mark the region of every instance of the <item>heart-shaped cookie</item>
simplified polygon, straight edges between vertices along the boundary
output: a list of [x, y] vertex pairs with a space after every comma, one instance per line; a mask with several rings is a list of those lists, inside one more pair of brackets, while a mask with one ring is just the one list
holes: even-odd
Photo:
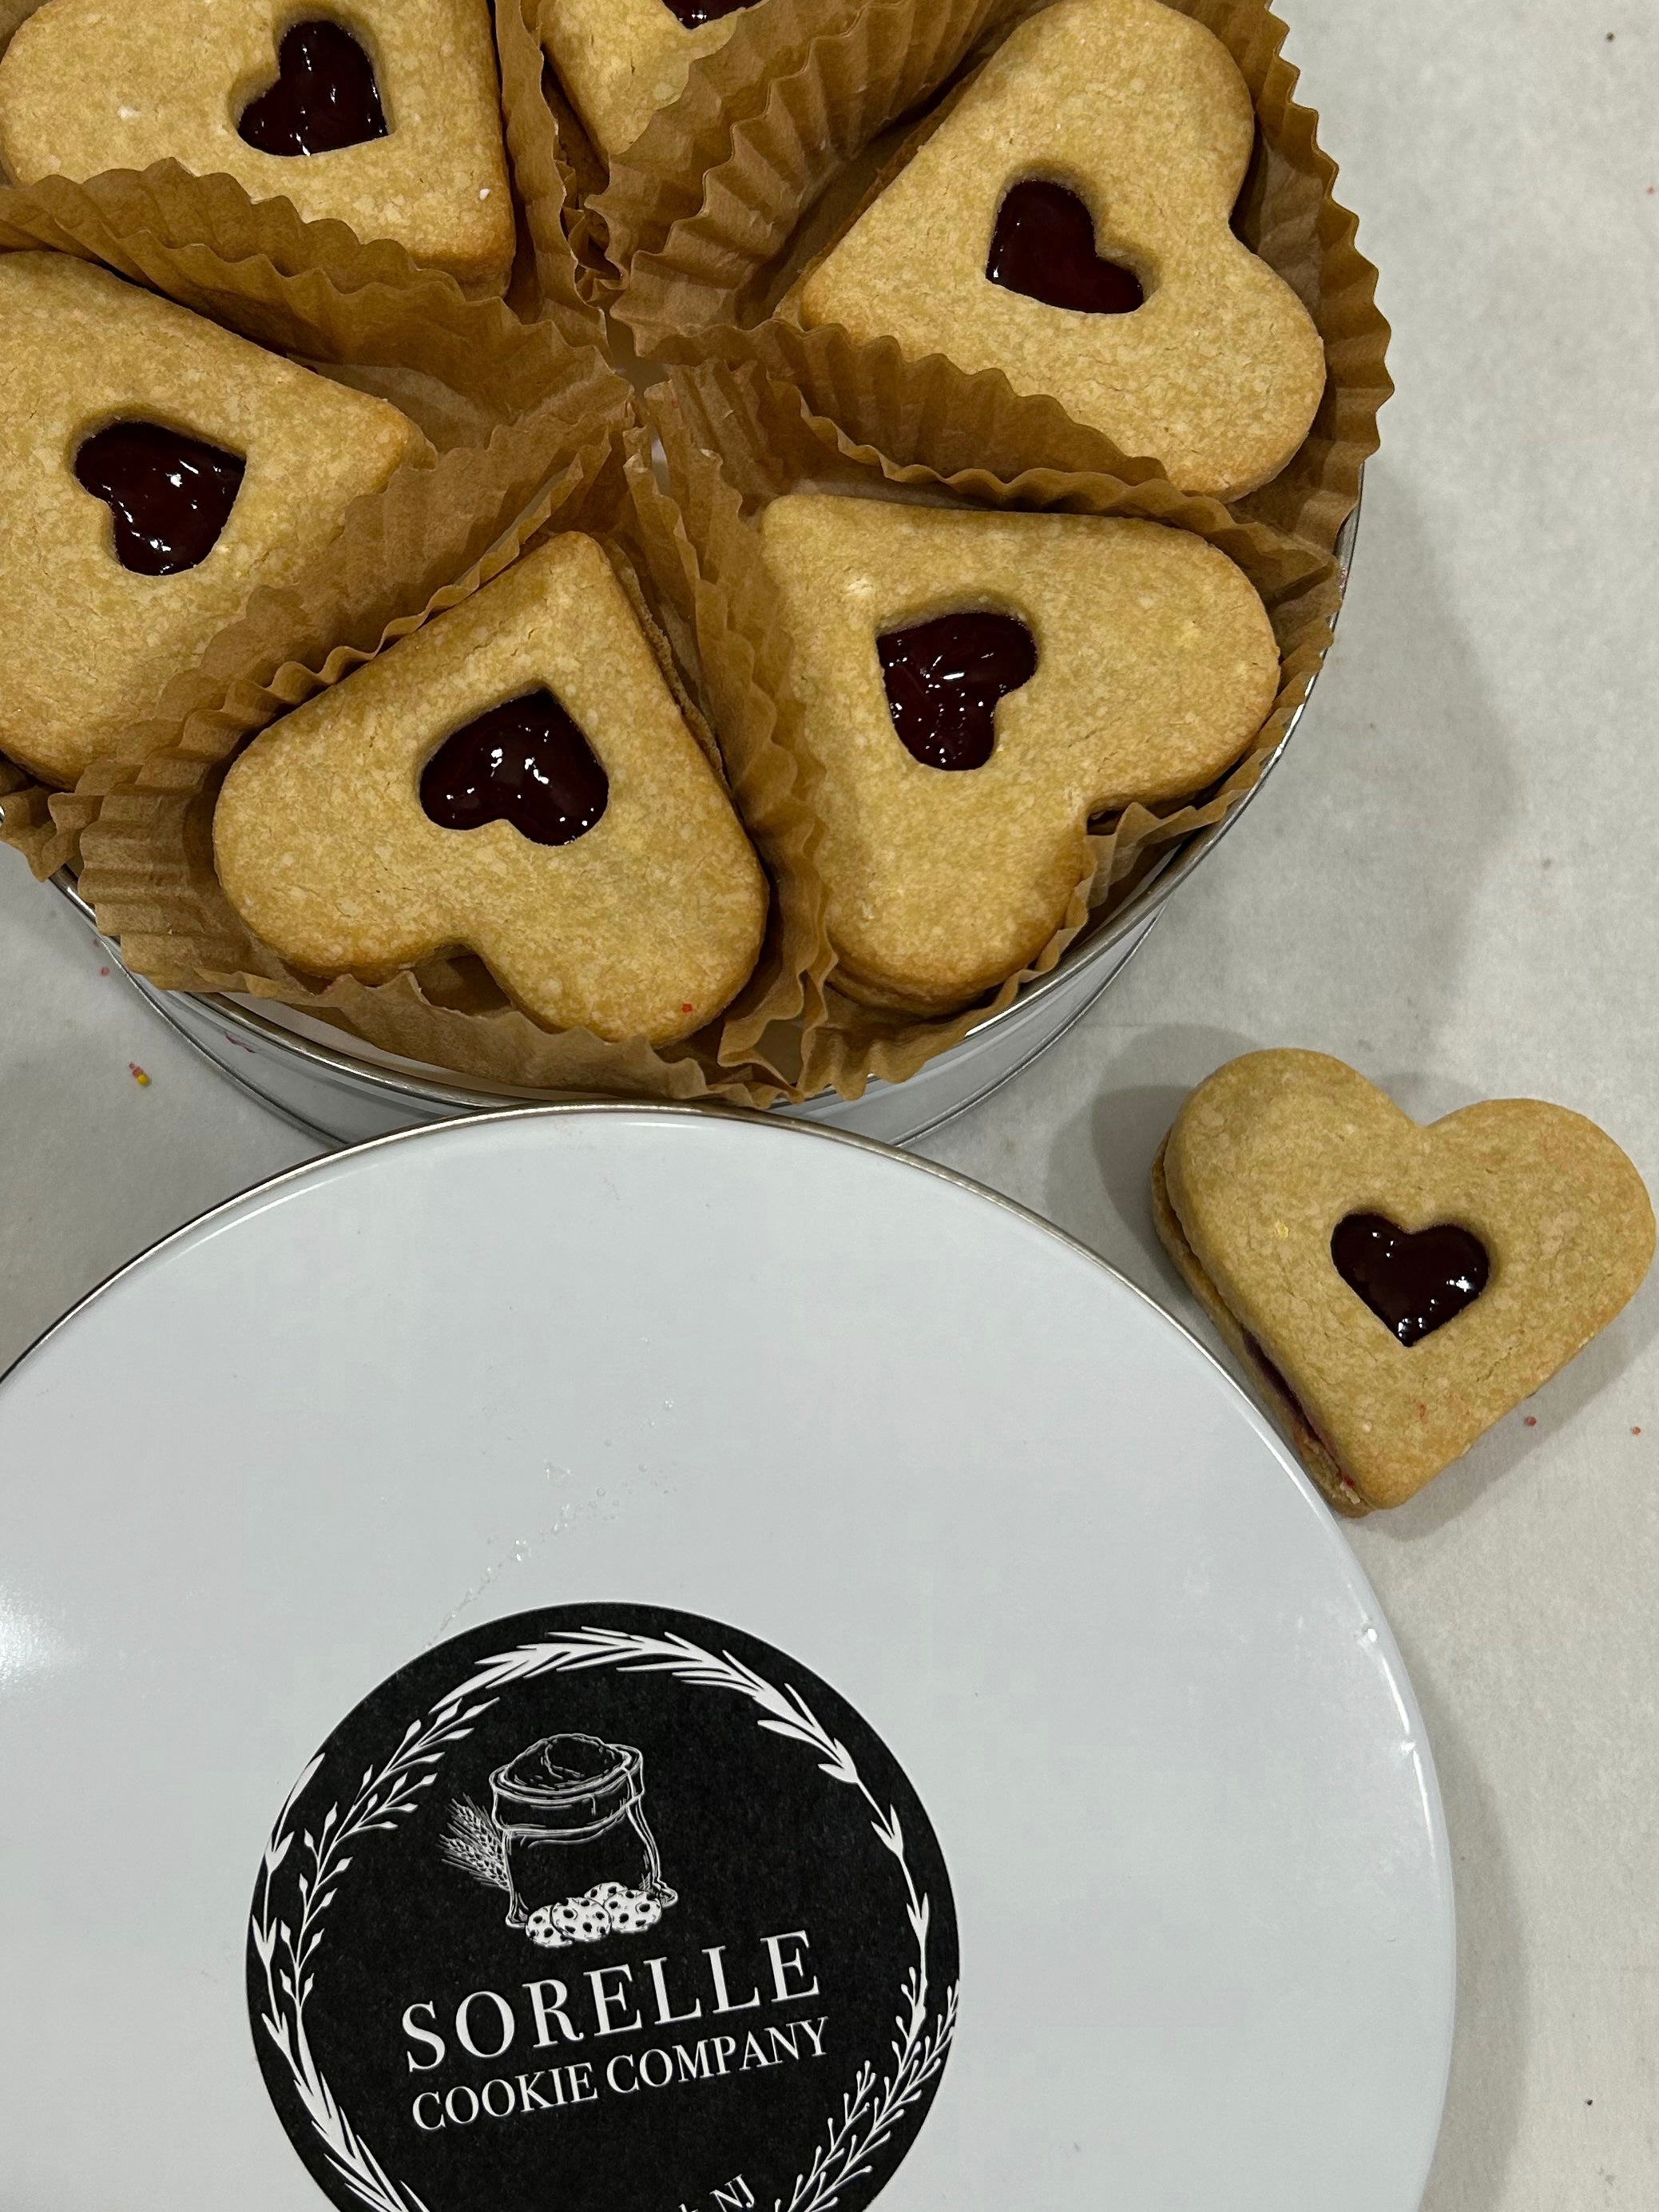
[[229, 173], [258, 201], [286, 197], [307, 220], [339, 219], [366, 240], [395, 239], [417, 259], [450, 270], [472, 293], [503, 290], [516, 244], [491, 27], [487, 0], [353, 0], [348, 21], [278, 0], [145, 0], [143, 7], [112, 8], [106, 0], [49, 0], [22, 25], [0, 63], [0, 160], [12, 180], [27, 185], [58, 173], [77, 179], [173, 159], [197, 174]]
[[638, 139], [656, 112], [680, 97], [693, 61], [726, 44], [744, 12], [764, 0], [544, 0], [540, 25], [543, 40], [570, 100], [600, 153], [613, 160]]
[[593, 539], [575, 534], [555, 538], [465, 601], [262, 732], [227, 775], [214, 816], [215, 860], [226, 895], [252, 929], [285, 960], [313, 975], [380, 981], [459, 946], [474, 951], [521, 1010], [550, 1029], [584, 1028], [611, 1042], [672, 1042], [692, 1035], [720, 1012], [754, 970], [767, 919], [767, 883], [714, 768], [690, 730], [608, 559]]
[[1000, 368], [1019, 393], [1050, 397], [1128, 455], [1157, 459], [1181, 489], [1231, 498], [1261, 486], [1282, 469], [1308, 435], [1327, 382], [1323, 343], [1297, 296], [1233, 234], [1230, 220], [1255, 144], [1255, 119], [1249, 89], [1225, 46], [1191, 15], [1155, 0], [1061, 0], [1014, 31], [931, 137], [808, 276], [793, 301], [807, 326], [841, 325], [862, 343], [890, 337], [914, 361], [941, 354], [969, 374]]
[[384, 487], [401, 465], [431, 458], [426, 439], [390, 404], [322, 377], [76, 257], [21, 252], [0, 254], [0, 748], [51, 782], [70, 786], [246, 608], [256, 587], [291, 586], [336, 538], [354, 501]]
[[819, 856], [839, 988], [867, 1002], [931, 1013], [957, 1008], [1018, 971], [1058, 930], [1089, 868], [1088, 821], [1133, 801], [1170, 800], [1206, 787], [1244, 750], [1271, 710], [1279, 680], [1279, 655], [1266, 611], [1249, 580], [1224, 556], [1194, 535], [1143, 520], [945, 510], [862, 498], [802, 494], [774, 501], [760, 520], [763, 552], [792, 643], [791, 681], [800, 703], [799, 743], [822, 771], [816, 804], [825, 830]]
[[1154, 1172], [1154, 1217], [1166, 1248], [1241, 1359], [1329, 1500], [1348, 1516], [1401, 1504], [1564, 1365], [1621, 1310], [1644, 1279], [1655, 1250], [1655, 1219], [1643, 1181], [1623, 1152], [1591, 1122], [1567, 1109], [1531, 1100], [1489, 1101], [1420, 1127], [1357, 1072], [1334, 1059], [1302, 1050], [1253, 1053], [1224, 1066], [1193, 1092], [1171, 1129]]

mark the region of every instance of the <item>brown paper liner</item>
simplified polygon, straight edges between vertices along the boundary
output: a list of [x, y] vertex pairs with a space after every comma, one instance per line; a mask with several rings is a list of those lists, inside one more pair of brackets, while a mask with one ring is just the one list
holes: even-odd
[[[830, 143], [827, 128], [854, 61], [874, 72], [864, 88], [869, 112], [903, 113], [899, 65], [866, 46], [854, 27], [812, 40], [794, 74], [772, 83], [763, 113], [732, 121], [729, 154], [708, 169], [702, 199], [659, 233], [638, 236], [614, 312], [633, 329], [639, 349], [668, 361], [757, 358], [770, 376], [798, 385], [823, 438], [874, 455], [896, 480], [915, 467], [948, 477], [974, 459], [1011, 489], [1030, 470], [1108, 474], [1133, 483], [1161, 472], [1153, 460], [1123, 455], [1106, 437], [1072, 421], [1054, 402], [1018, 396], [1000, 370], [969, 377], [942, 356], [912, 361], [890, 342], [862, 346], [836, 325], [805, 332], [775, 310], [795, 282], [844, 234], [892, 172], [871, 162], [833, 224], [799, 219], [818, 181], [848, 149]], [[1377, 445], [1377, 415], [1393, 389], [1385, 365], [1389, 329], [1375, 306], [1376, 271], [1356, 248], [1357, 222], [1333, 197], [1336, 166], [1317, 144], [1317, 117], [1293, 98], [1298, 72], [1281, 57], [1286, 27], [1265, 0], [1167, 0], [1218, 34], [1238, 64], [1257, 106], [1258, 148], [1234, 217], [1237, 231], [1302, 297], [1325, 341], [1330, 381], [1308, 441], [1273, 483], [1236, 504], [1236, 511], [1329, 551], [1357, 501], [1363, 464]], [[975, 68], [1008, 29], [1050, 0], [1016, 0], [971, 61]], [[917, 39], [929, 36], [936, 0], [891, 0]], [[936, 125], [943, 107], [899, 146], [902, 162]]]
[[590, 273], [580, 266], [573, 240], [579, 198], [578, 179], [566, 160], [558, 123], [546, 89], [548, 71], [537, 26], [540, 0], [495, 0], [495, 22], [508, 155], [521, 228], [530, 248], [533, 287], [527, 296], [516, 275], [508, 300], [528, 319], [550, 313], [577, 343], [583, 331], [604, 345], [603, 324], [589, 305]]
[[[167, 716], [133, 737], [137, 763], [100, 763], [75, 794], [91, 817], [82, 830], [81, 890], [131, 969], [166, 988], [239, 993], [305, 1009], [397, 1055], [500, 1085], [547, 1092], [712, 1098], [764, 1107], [794, 1088], [801, 1052], [787, 1023], [806, 1003], [793, 951], [804, 934], [798, 897], [777, 903], [757, 972], [727, 1016], [685, 1045], [659, 1052], [642, 1042], [613, 1045], [582, 1031], [549, 1033], [507, 1003], [481, 963], [467, 955], [436, 960], [382, 985], [303, 975], [249, 932], [219, 887], [211, 854], [213, 811], [227, 767], [256, 732], [498, 574], [529, 545], [555, 530], [587, 529], [605, 543], [702, 742], [720, 758], [672, 647], [672, 611], [659, 613], [652, 574], [683, 532], [676, 510], [653, 482], [643, 434], [605, 431], [578, 451], [504, 534], [493, 532], [495, 502], [471, 472], [471, 539], [459, 538], [457, 503], [440, 481], [458, 466], [453, 453], [431, 471], [406, 473], [384, 500], [355, 510], [332, 552], [299, 590], [259, 595], [241, 623], [216, 640], [202, 667], [168, 693]], [[745, 757], [734, 778], [764, 791], [766, 775]], [[780, 1048], [775, 1069], [748, 1041], [761, 1036]]]
[[[580, 425], [618, 429], [629, 415], [628, 392], [594, 343], [572, 339], [591, 326], [571, 311], [528, 327], [501, 301], [468, 301], [448, 276], [418, 266], [395, 244], [365, 245], [342, 224], [304, 224], [286, 202], [254, 203], [228, 178], [198, 179], [168, 163], [143, 173], [114, 172], [82, 185], [56, 178], [31, 189], [0, 189], [0, 251], [49, 248], [100, 261], [249, 338], [396, 404], [415, 421], [447, 466], [439, 481], [465, 538], [488, 509], [488, 535], [498, 534], [568, 457]], [[82, 797], [54, 796], [17, 765], [0, 760], [0, 842], [14, 845], [42, 876], [72, 860], [87, 814]], [[211, 202], [216, 246], [202, 242], [204, 204]], [[136, 731], [119, 750], [125, 762], [143, 740]], [[400, 475], [422, 473], [427, 464], [410, 464]]]
[[[693, 63], [685, 91], [611, 167], [608, 184], [592, 208], [613, 270], [622, 275], [641, 256], [654, 256], [682, 224], [690, 226], [717, 268], [729, 252], [747, 263], [769, 260], [783, 246], [800, 216], [839, 169], [888, 126], [944, 84], [987, 31], [1029, 0], [772, 0], [742, 17], [728, 44]], [[655, 355], [654, 331], [637, 325], [641, 351]], [[671, 313], [653, 319], [667, 331], [681, 327]]]
[[[771, 851], [799, 856], [802, 909], [823, 926], [812, 799], [821, 774], [810, 752], [790, 678], [793, 648], [762, 562], [755, 519], [772, 499], [800, 489], [879, 495], [893, 479], [867, 459], [822, 442], [799, 392], [744, 362], [678, 372], [645, 403], [661, 439], [672, 490], [689, 526], [688, 563], [677, 598], [683, 617], [695, 629], [729, 758], [757, 738], [796, 754], [799, 772], [791, 783], [780, 775], [769, 794]], [[1272, 714], [1245, 756], [1208, 792], [1163, 814], [1136, 805], [1097, 826], [1089, 841], [1091, 869], [1077, 886], [1061, 926], [1027, 969], [978, 1004], [947, 1018], [925, 1018], [859, 1003], [836, 982], [832, 952], [822, 934], [803, 970], [824, 1007], [803, 1023], [802, 1089], [858, 1097], [872, 1077], [901, 1083], [1015, 1000], [1026, 984], [1051, 971], [1073, 942], [1106, 926], [1170, 843], [1223, 822], [1261, 780], [1323, 662], [1341, 600], [1340, 578], [1332, 557], [1208, 500], [1181, 495], [1161, 476], [1132, 485], [1104, 473], [1047, 471], [1022, 480], [1019, 504], [1080, 514], [1138, 516], [1194, 532], [1228, 555], [1249, 576], [1267, 605], [1282, 653], [1282, 684]], [[961, 504], [1014, 504], [1010, 489], [981, 472], [927, 477], [923, 495]]]

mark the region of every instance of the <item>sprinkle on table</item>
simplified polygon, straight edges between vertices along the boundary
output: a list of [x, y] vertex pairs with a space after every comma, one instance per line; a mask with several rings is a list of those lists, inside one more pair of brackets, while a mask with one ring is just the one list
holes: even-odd
[[149, 1087], [152, 1079], [147, 1072], [137, 1063], [129, 1063], [130, 1072], [136, 1083], [141, 1087]]

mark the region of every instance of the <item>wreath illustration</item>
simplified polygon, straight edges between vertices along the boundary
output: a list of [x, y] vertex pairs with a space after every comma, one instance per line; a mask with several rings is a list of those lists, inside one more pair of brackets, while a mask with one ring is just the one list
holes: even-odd
[[918, 1956], [902, 1983], [891, 2070], [881, 2075], [866, 2060], [788, 2199], [776, 2198], [773, 2212], [832, 2212], [846, 2190], [869, 2172], [876, 2157], [944, 2063], [955, 2031], [958, 1996], [953, 1984], [936, 2010], [928, 1972], [930, 1899], [916, 1889], [896, 1809], [879, 1806], [845, 1747], [829, 1733], [793, 1686], [779, 1689], [730, 1655], [715, 1655], [677, 1635], [662, 1638], [586, 1627], [495, 1656], [406, 1729], [398, 1747], [380, 1769], [370, 1767], [344, 1811], [331, 1805], [318, 1828], [298, 1831], [301, 1860], [293, 1875], [298, 1911], [283, 1917], [277, 1899], [278, 1877], [295, 1846], [299, 1803], [325, 1760], [320, 1753], [300, 1777], [280, 1813], [262, 1863], [251, 1937], [263, 1972], [267, 2001], [259, 2022], [283, 2058], [301, 2104], [334, 2171], [369, 2212], [432, 2212], [415, 2191], [390, 2175], [330, 2090], [307, 2040], [305, 2017], [329, 1911], [362, 1838], [394, 1829], [422, 1804], [450, 1750], [467, 1738], [507, 1686], [542, 1675], [614, 1667], [624, 1672], [663, 1673], [694, 1686], [742, 1695], [761, 1708], [760, 1729], [806, 1747], [831, 1782], [857, 1790], [870, 1808], [872, 1833], [897, 1864]]

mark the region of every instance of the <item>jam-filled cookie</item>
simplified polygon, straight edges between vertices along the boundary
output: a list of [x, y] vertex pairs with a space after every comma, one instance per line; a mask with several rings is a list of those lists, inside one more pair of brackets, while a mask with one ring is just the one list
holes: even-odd
[[272, 726], [234, 765], [218, 800], [213, 827], [217, 870], [227, 895], [252, 929], [289, 963], [313, 975], [380, 981], [448, 949], [470, 948], [519, 1006], [543, 1025], [663, 1045], [689, 1036], [725, 1008], [756, 967], [769, 908], [766, 881], [718, 777], [690, 731], [605, 554], [590, 538], [557, 537], [463, 603]]
[[618, 155], [637, 140], [658, 110], [672, 104], [684, 91], [692, 62], [728, 41], [742, 13], [765, 0], [547, 0], [542, 16], [542, 36], [570, 99], [593, 143], [608, 159]]
[[1088, 821], [1131, 802], [1175, 799], [1203, 787], [1242, 753], [1273, 708], [1280, 659], [1262, 602], [1241, 569], [1198, 538], [1149, 521], [957, 511], [807, 494], [777, 500], [762, 517], [763, 549], [791, 635], [805, 744], [821, 767], [822, 868], [840, 987], [867, 1000], [928, 1013], [957, 1008], [1018, 971], [1054, 935], [1086, 870]]
[[1330, 1502], [1349, 1516], [1403, 1503], [1570, 1360], [1620, 1311], [1643, 1281], [1655, 1251], [1655, 1218], [1643, 1181], [1623, 1152], [1594, 1124], [1567, 1109], [1529, 1100], [1489, 1101], [1420, 1127], [1349, 1066], [1316, 1053], [1272, 1049], [1226, 1065], [1191, 1094], [1153, 1170], [1153, 1213], [1162, 1240]]
[[355, 0], [345, 12], [283, 0], [148, 0], [141, 6], [116, 6], [109, 0], [49, 0], [19, 30], [0, 65], [0, 160], [13, 181], [27, 185], [56, 173], [78, 179], [172, 159], [196, 174], [229, 173], [258, 201], [286, 197], [307, 220], [339, 219], [365, 239], [398, 240], [417, 259], [451, 270], [471, 292], [502, 291], [513, 264], [515, 224], [506, 167], [493, 39], [486, 0]]
[[382, 487], [402, 462], [430, 453], [416, 428], [389, 404], [338, 386], [88, 264], [64, 255], [0, 254], [0, 749], [49, 781], [69, 785], [242, 610], [256, 587], [291, 582], [333, 541], [353, 501]]
[[1182, 489], [1231, 498], [1261, 486], [1285, 466], [1308, 435], [1326, 384], [1321, 338], [1296, 294], [1235, 236], [1229, 221], [1252, 153], [1255, 122], [1249, 89], [1226, 49], [1205, 27], [1157, 0], [1063, 0], [1013, 33], [943, 125], [805, 283], [798, 308], [807, 325], [842, 325], [861, 343], [890, 337], [914, 360], [941, 354], [969, 374], [1000, 368], [1021, 394], [1053, 396], [1076, 421], [1102, 431], [1127, 455], [1155, 459]]

